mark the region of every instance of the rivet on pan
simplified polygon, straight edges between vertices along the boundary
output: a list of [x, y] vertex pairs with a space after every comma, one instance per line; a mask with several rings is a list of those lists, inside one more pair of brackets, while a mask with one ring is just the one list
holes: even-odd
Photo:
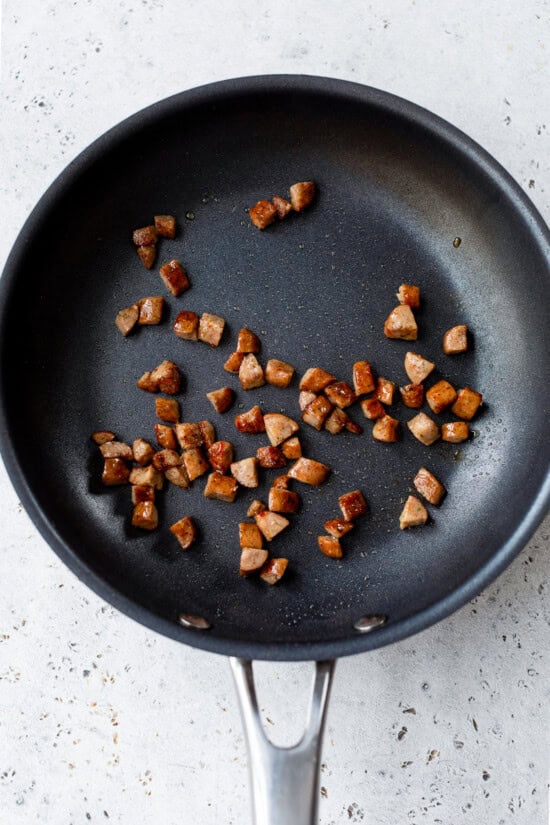
[[385, 624], [387, 620], [387, 617], [382, 615], [372, 615], [368, 616], [362, 617], [354, 623], [354, 629], [361, 633], [367, 633]]
[[212, 627], [211, 623], [203, 617], [193, 615], [185, 613], [179, 613], [178, 620], [183, 627], [192, 628], [200, 630], [207, 630]]

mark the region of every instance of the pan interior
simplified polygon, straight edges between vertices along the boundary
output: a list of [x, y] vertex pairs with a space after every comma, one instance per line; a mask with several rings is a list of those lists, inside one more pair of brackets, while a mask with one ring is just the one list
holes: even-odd
[[[548, 360], [548, 302], [544, 260], [532, 243], [528, 223], [472, 159], [402, 113], [352, 96], [294, 89], [267, 94], [256, 91], [183, 105], [174, 102], [118, 133], [58, 189], [41, 221], [32, 226], [20, 255], [5, 314], [2, 376], [7, 423], [17, 459], [37, 504], [64, 543], [98, 578], [147, 610], [174, 623], [180, 611], [207, 617], [213, 623], [209, 638], [271, 645], [342, 640], [352, 635], [352, 622], [366, 613], [385, 613], [394, 624], [445, 598], [487, 563], [519, 524], [547, 473]], [[393, 446], [375, 443], [357, 405], [349, 414], [366, 429], [362, 436], [300, 430], [304, 453], [332, 466], [331, 480], [319, 489], [298, 486], [304, 509], [269, 547], [271, 554], [290, 558], [290, 574], [277, 588], [238, 575], [238, 525], [253, 497], [267, 501], [269, 484], [278, 471], [265, 471], [258, 491], [241, 490], [234, 506], [204, 499], [204, 477], [188, 491], [170, 487], [158, 496], [161, 529], [151, 534], [131, 529], [130, 488], [101, 488], [101, 457], [88, 437], [94, 429], [112, 429], [126, 442], [140, 435], [154, 441], [154, 397], [136, 389], [136, 378], [166, 358], [176, 360], [186, 377], [180, 400], [183, 420], [212, 419], [219, 437], [234, 442], [237, 459], [252, 455], [267, 438], [236, 433], [233, 415], [255, 404], [299, 418], [297, 380], [286, 391], [267, 386], [247, 393], [222, 367], [244, 325], [262, 337], [261, 361], [275, 357], [292, 363], [300, 376], [309, 366], [320, 366], [350, 382], [353, 361], [368, 358], [378, 373], [404, 385], [404, 353], [410, 348], [438, 363], [428, 385], [444, 377], [457, 387], [469, 385], [482, 392], [487, 402], [469, 444], [425, 447], [411, 437], [404, 423], [416, 413], [397, 403], [389, 412], [402, 422], [402, 440]], [[123, 339], [113, 323], [116, 312], [142, 296], [165, 293], [156, 270], [143, 269], [131, 244], [131, 229], [148, 223], [155, 213], [175, 213], [180, 229], [176, 240], [160, 242], [158, 264], [176, 256], [188, 270], [193, 288], [179, 299], [169, 298], [165, 323]], [[252, 228], [245, 209], [260, 198], [287, 194], [289, 183], [305, 179], [315, 179], [320, 193], [312, 208], [262, 232]], [[446, 485], [449, 494], [426, 528], [400, 532], [397, 519], [415, 473], [423, 464]], [[370, 512], [344, 540], [343, 561], [322, 557], [315, 541], [326, 519], [338, 515], [338, 495], [358, 487], [365, 492]], [[418, 343], [385, 340], [382, 328], [402, 281], [422, 286]], [[177, 339], [170, 328], [181, 308], [224, 316], [228, 328], [219, 349]], [[457, 323], [469, 324], [475, 343], [470, 353], [452, 358], [442, 354], [442, 333]], [[188, 514], [200, 525], [201, 542], [187, 554], [180, 551], [167, 526]], [[217, 416], [204, 394], [226, 384], [236, 389], [238, 401], [229, 413]]]

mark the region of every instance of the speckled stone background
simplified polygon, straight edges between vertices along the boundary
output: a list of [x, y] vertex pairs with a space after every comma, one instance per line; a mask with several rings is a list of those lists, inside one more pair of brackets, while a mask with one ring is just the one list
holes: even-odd
[[[516, 178], [548, 220], [550, 216], [549, 80], [550, 10], [549, 2], [388, 0], [384, 3], [267, 2], [166, 0], [4, 0], [2, 24], [3, 97], [0, 194], [4, 257], [36, 200], [63, 167], [94, 138], [117, 121], [159, 98], [201, 83], [238, 75], [277, 72], [313, 73], [353, 79], [397, 93], [435, 111], [479, 140]], [[246, 754], [228, 666], [224, 659], [187, 649], [141, 628], [94, 597], [63, 567], [35, 531], [1, 471], [2, 537], [0, 544], [0, 825], [107, 823], [227, 825], [250, 822]], [[546, 823], [550, 742], [549, 519], [507, 572], [479, 598], [450, 619], [412, 639], [376, 653], [342, 661], [338, 667], [329, 716], [321, 779], [320, 820], [322, 824], [471, 823]], [[262, 707], [270, 733], [278, 743], [296, 739], [304, 712], [309, 665], [258, 666]]]

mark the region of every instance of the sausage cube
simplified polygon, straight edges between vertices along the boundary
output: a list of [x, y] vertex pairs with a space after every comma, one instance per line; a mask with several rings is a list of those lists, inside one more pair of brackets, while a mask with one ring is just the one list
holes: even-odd
[[160, 447], [171, 450], [175, 450], [177, 447], [177, 439], [174, 431], [170, 426], [161, 424], [156, 424], [154, 425], [157, 441]]
[[174, 399], [158, 398], [155, 401], [156, 414], [158, 418], [166, 422], [175, 423], [179, 421], [179, 416], [180, 414], [178, 401]]
[[276, 536], [289, 526], [289, 521], [284, 517], [277, 513], [266, 510], [256, 514], [255, 519], [256, 523], [263, 535], [268, 541], [272, 541]]
[[173, 325], [173, 330], [176, 336], [184, 340], [198, 340], [199, 319], [198, 314], [192, 311], [185, 310], [178, 313]]
[[177, 540], [183, 550], [188, 550], [197, 539], [197, 529], [192, 517], [186, 516], [170, 526], [170, 530]]
[[288, 439], [299, 430], [299, 425], [291, 418], [282, 414], [276, 413], [268, 413], [264, 415], [264, 421], [266, 433], [272, 446], [277, 446]]
[[244, 353], [232, 352], [224, 364], [224, 370], [234, 374], [238, 374], [244, 357]]
[[454, 403], [457, 397], [457, 393], [453, 386], [445, 380], [441, 380], [432, 386], [426, 393], [426, 399], [432, 411], [436, 414], [440, 413], [449, 406]]
[[295, 480], [314, 486], [320, 486], [326, 479], [330, 472], [330, 467], [317, 461], [303, 457], [301, 457], [296, 462], [289, 470], [288, 475]]
[[307, 208], [312, 202], [315, 196], [316, 190], [316, 184], [312, 181], [301, 181], [290, 186], [290, 199], [292, 207], [294, 211], [300, 212]]
[[131, 447], [127, 444], [123, 442], [114, 441], [110, 441], [101, 445], [100, 448], [101, 453], [104, 458], [120, 458], [131, 461], [133, 458], [133, 452]]
[[281, 468], [286, 466], [286, 459], [282, 452], [278, 447], [268, 446], [257, 448], [256, 457], [260, 466], [264, 468]]
[[265, 563], [260, 572], [260, 578], [268, 584], [273, 585], [277, 583], [283, 576], [288, 566], [288, 558], [272, 558]]
[[286, 474], [281, 474], [273, 479], [272, 483], [272, 487], [277, 489], [288, 490], [290, 486], [291, 478]]
[[399, 421], [388, 415], [385, 416], [376, 420], [372, 432], [373, 438], [380, 442], [392, 443], [399, 441]]
[[468, 439], [470, 432], [468, 423], [464, 421], [458, 421], [449, 423], [443, 424], [441, 428], [441, 437], [442, 441], [454, 443], [459, 443]]
[[259, 549], [263, 547], [263, 540], [262, 535], [257, 525], [257, 524], [249, 522], [239, 522], [239, 539], [240, 547], [242, 548], [246, 547]]
[[258, 434], [256, 433], [265, 432], [265, 427], [263, 415], [259, 406], [257, 404], [245, 413], [237, 415], [235, 419], [235, 426], [240, 432]]
[[386, 410], [378, 399], [373, 397], [360, 401], [360, 405], [364, 415], [368, 419], [373, 420], [383, 418], [386, 414]]
[[379, 376], [377, 380], [376, 389], [374, 395], [380, 402], [387, 405], [391, 405], [393, 402], [393, 398], [396, 386], [394, 382]]
[[443, 350], [445, 354], [450, 355], [463, 353], [468, 350], [468, 329], [467, 325], [457, 325], [446, 332], [443, 337]]
[[304, 374], [300, 382], [299, 387], [300, 391], [307, 391], [317, 393], [322, 391], [330, 384], [336, 381], [335, 377], [321, 368], [315, 367], [313, 368], [309, 368]]
[[144, 266], [149, 270], [153, 267], [156, 257], [156, 244], [149, 245], [144, 245], [138, 246], [136, 250], [139, 257]]
[[410, 381], [414, 384], [422, 384], [435, 368], [435, 363], [431, 362], [420, 355], [412, 352], [407, 352], [404, 361], [405, 370]]
[[146, 485], [151, 486], [158, 490], [162, 489], [164, 481], [163, 475], [151, 465], [144, 467], [137, 467], [133, 468], [128, 479], [132, 485]]
[[340, 538], [345, 535], [355, 527], [354, 523], [341, 517], [336, 517], [338, 518], [331, 519], [325, 522], [324, 527], [327, 532], [328, 533], [335, 538]]
[[264, 371], [254, 354], [250, 353], [245, 355], [239, 369], [239, 380], [244, 391], [262, 387], [265, 383]]
[[420, 500], [416, 497], [411, 495], [407, 498], [399, 518], [400, 528], [402, 530], [412, 527], [425, 525], [428, 519], [428, 512]]
[[249, 209], [249, 215], [252, 222], [258, 229], [262, 230], [274, 222], [277, 215], [277, 208], [269, 201], [264, 199], [259, 201]]
[[332, 384], [325, 388], [325, 394], [335, 406], [341, 409], [347, 408], [357, 400], [357, 397], [348, 383], [343, 381]]
[[292, 437], [286, 441], [281, 445], [281, 449], [283, 454], [286, 459], [296, 459], [302, 456], [302, 452], [301, 445], [299, 439], [296, 437]]
[[159, 391], [169, 395], [173, 395], [179, 393], [181, 382], [181, 373], [177, 365], [173, 362], [169, 360], [165, 360], [154, 369], [151, 374], [151, 380], [157, 384]]
[[91, 435], [92, 440], [99, 446], [108, 442], [114, 441], [116, 437], [114, 432], [109, 431], [96, 431]]
[[157, 242], [157, 231], [154, 225], [148, 225], [134, 230], [132, 237], [133, 242], [136, 247], [155, 245]]
[[356, 396], [365, 395], [374, 391], [375, 387], [374, 377], [371, 365], [368, 361], [359, 361], [353, 364], [353, 382]]
[[408, 305], [410, 308], [416, 309], [420, 307], [420, 289], [417, 285], [401, 284], [396, 295], [400, 304]]
[[125, 484], [128, 482], [130, 475], [130, 471], [125, 461], [120, 458], [106, 458], [104, 461], [104, 466], [102, 474], [102, 483], [106, 486], [113, 486]]
[[332, 404], [326, 397], [319, 395], [306, 407], [302, 414], [302, 420], [317, 430], [321, 430], [327, 417], [333, 408]]
[[421, 412], [407, 422], [407, 426], [416, 439], [428, 447], [440, 438], [440, 431], [438, 425], [424, 413]]
[[474, 417], [481, 404], [483, 399], [482, 394], [466, 386], [458, 392], [457, 398], [451, 409], [454, 414], [459, 418], [469, 421]]
[[206, 396], [216, 411], [221, 414], [225, 413], [231, 406], [234, 400], [234, 393], [232, 389], [228, 387], [224, 387], [217, 390], [206, 393]]
[[132, 517], [132, 526], [135, 527], [146, 530], [153, 530], [157, 528], [158, 524], [158, 511], [153, 501], [143, 501], [135, 505]]
[[310, 403], [317, 397], [315, 393], [308, 391], [299, 391], [299, 406], [302, 413]]
[[152, 486], [146, 485], [132, 485], [132, 503], [134, 506], [142, 502], [147, 501], [155, 502], [155, 490]]
[[329, 535], [318, 536], [318, 544], [319, 548], [323, 554], [330, 558], [340, 559], [343, 555], [342, 548], [339, 539]]
[[143, 438], [136, 438], [133, 443], [132, 448], [134, 459], [139, 465], [145, 466], [151, 462], [155, 452], [153, 447]]
[[216, 434], [215, 429], [212, 423], [206, 420], [203, 420], [198, 422], [202, 437], [205, 448], [208, 449], [216, 440]]
[[260, 352], [261, 346], [260, 340], [257, 335], [247, 328], [243, 328], [239, 331], [237, 345], [237, 352], [247, 354]]
[[[350, 420], [348, 415], [342, 410], [337, 407], [335, 407], [325, 421], [324, 426], [327, 431], [334, 435], [342, 431]], [[306, 413], [304, 411], [303, 418]], [[322, 399], [322, 396], [318, 397]]]
[[203, 435], [199, 423], [189, 422], [176, 423], [175, 431], [177, 439], [182, 450], [191, 449], [196, 447], [200, 447], [203, 443]]
[[147, 371], [138, 379], [137, 383], [137, 387], [142, 390], [148, 392], [153, 393], [157, 393], [159, 388], [157, 380], [153, 380], [151, 371]]
[[285, 218], [290, 211], [292, 211], [292, 206], [290, 202], [284, 198], [277, 195], [272, 198], [272, 203], [275, 208], [277, 212], [277, 217], [281, 220]]
[[222, 475], [216, 472], [212, 472], [208, 477], [206, 486], [204, 492], [204, 496], [208, 498], [222, 501], [228, 503], [234, 502], [238, 491], [238, 483], [236, 479], [231, 476]]
[[414, 478], [413, 483], [416, 489], [427, 501], [436, 506], [440, 504], [446, 494], [446, 490], [443, 484], [429, 471], [425, 468], [421, 467]]
[[267, 510], [267, 506], [261, 501], [255, 498], [248, 507], [246, 515], [249, 517], [254, 517], [260, 512]]
[[161, 322], [164, 305], [164, 298], [161, 296], [152, 296], [143, 298], [138, 301], [139, 314], [138, 321], [138, 325], [156, 325]]
[[209, 465], [204, 456], [200, 448], [192, 448], [184, 451], [182, 454], [183, 463], [187, 472], [189, 479], [191, 482], [205, 473], [210, 469]]
[[171, 215], [154, 215], [154, 225], [158, 235], [164, 238], [173, 239], [176, 233], [176, 218]]
[[153, 466], [161, 472], [163, 472], [170, 468], [180, 466], [182, 463], [182, 458], [178, 452], [172, 449], [164, 449], [155, 453], [153, 460]]
[[191, 284], [187, 275], [178, 260], [174, 259], [160, 267], [160, 276], [168, 290], [176, 297], [189, 289]]
[[233, 446], [230, 442], [224, 441], [218, 441], [213, 443], [208, 450], [208, 458], [213, 469], [221, 474], [225, 474], [228, 472], [233, 461]]
[[399, 388], [402, 402], [407, 408], [418, 409], [422, 406], [424, 398], [424, 389], [423, 384], [409, 384]]
[[225, 325], [225, 320], [220, 316], [209, 313], [203, 313], [200, 318], [199, 325], [199, 331], [198, 336], [200, 341], [207, 343], [213, 347], [217, 347], [221, 340]]
[[165, 478], [174, 485], [180, 488], [186, 489], [189, 487], [190, 481], [186, 470], [184, 466], [177, 466], [168, 468], [164, 472]]
[[241, 552], [240, 565], [239, 571], [241, 576], [247, 576], [262, 569], [268, 557], [268, 551], [263, 549], [255, 548], [242, 548]]
[[267, 383], [282, 388], [288, 387], [292, 379], [295, 370], [289, 363], [275, 359], [269, 359], [266, 365], [265, 376]]
[[413, 313], [409, 305], [403, 304], [399, 304], [389, 315], [386, 320], [384, 326], [384, 332], [385, 336], [391, 339], [412, 340], [417, 340], [418, 327]]
[[115, 319], [115, 324], [125, 338], [134, 328], [138, 322], [139, 312], [138, 304], [134, 304], [119, 311]]
[[338, 498], [338, 502], [343, 515], [346, 521], [352, 521], [361, 515], [367, 512], [368, 507], [363, 495], [359, 489], [342, 495]]
[[258, 463], [256, 457], [249, 457], [233, 463], [230, 466], [231, 473], [241, 486], [248, 488], [256, 488], [259, 484], [257, 467]]
[[301, 501], [299, 494], [289, 490], [272, 487], [269, 493], [269, 510], [273, 512], [282, 513], [294, 513], [299, 510]]

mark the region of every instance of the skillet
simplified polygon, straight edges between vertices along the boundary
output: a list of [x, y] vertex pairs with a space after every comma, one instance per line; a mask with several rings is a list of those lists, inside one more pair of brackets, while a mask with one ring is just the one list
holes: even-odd
[[[326, 78], [275, 76], [224, 81], [177, 95], [145, 109], [108, 132], [73, 161], [41, 199], [19, 235], [0, 283], [0, 405], [2, 453], [14, 486], [41, 533], [68, 566], [102, 597], [144, 625], [184, 643], [232, 656], [253, 758], [263, 769], [254, 780], [257, 823], [309, 822], [315, 816], [315, 762], [334, 658], [392, 643], [437, 622], [474, 596], [512, 561], [544, 515], [549, 500], [550, 314], [548, 229], [522, 190], [487, 153], [454, 127], [415, 105], [378, 90]], [[412, 348], [438, 363], [429, 384], [442, 378], [480, 390], [486, 401], [469, 444], [424, 447], [410, 436], [404, 423], [415, 413], [396, 404], [392, 413], [403, 422], [399, 445], [381, 445], [371, 439], [369, 421], [362, 436], [300, 430], [304, 453], [334, 468], [324, 487], [301, 489], [304, 509], [277, 543], [276, 554], [290, 558], [290, 573], [277, 588], [238, 577], [236, 525], [253, 496], [265, 499], [274, 473], [266, 473], [259, 490], [240, 495], [234, 507], [203, 499], [201, 480], [190, 491], [168, 490], [158, 503], [162, 529], [146, 536], [129, 526], [129, 490], [101, 488], [101, 459], [88, 436], [98, 428], [113, 429], [122, 440], [153, 436], [154, 398], [135, 389], [135, 379], [167, 357], [179, 363], [185, 375], [182, 420], [213, 419], [219, 437], [233, 441], [240, 459], [266, 441], [235, 433], [233, 415], [253, 405], [298, 417], [297, 380], [285, 392], [268, 386], [246, 394], [222, 368], [242, 325], [255, 330], [263, 341], [262, 357], [291, 361], [299, 375], [316, 364], [349, 381], [352, 362], [367, 357], [377, 372], [404, 384], [403, 359], [409, 345], [383, 338], [382, 327], [401, 282], [421, 284], [420, 336]], [[308, 732], [298, 747], [283, 754], [261, 738], [249, 661], [255, 658], [318, 661]], [[157, 273], [143, 269], [131, 245], [131, 229], [149, 222], [155, 213], [177, 214], [180, 230], [175, 240], [161, 242], [159, 263], [177, 256], [189, 272], [193, 288], [180, 299], [170, 299], [165, 323], [123, 340], [112, 322], [117, 311], [142, 296], [164, 292]], [[360, 487], [369, 499], [369, 515], [345, 540], [345, 559], [336, 562], [320, 555], [315, 540], [327, 518], [337, 514], [337, 496]], [[320, 194], [311, 209], [259, 233], [250, 223], [245, 209], [260, 198], [286, 193], [290, 182], [315, 178]], [[426, 529], [403, 533], [397, 529], [399, 513], [418, 467], [426, 464], [450, 492]], [[181, 308], [222, 314], [228, 325], [219, 350], [174, 338], [170, 325]], [[474, 348], [459, 358], [445, 358], [440, 345], [445, 329], [464, 322], [474, 331]], [[189, 512], [196, 519], [202, 540], [196, 549], [183, 555], [165, 528]], [[228, 384], [237, 390], [237, 404], [225, 417], [214, 414], [204, 392]]]

